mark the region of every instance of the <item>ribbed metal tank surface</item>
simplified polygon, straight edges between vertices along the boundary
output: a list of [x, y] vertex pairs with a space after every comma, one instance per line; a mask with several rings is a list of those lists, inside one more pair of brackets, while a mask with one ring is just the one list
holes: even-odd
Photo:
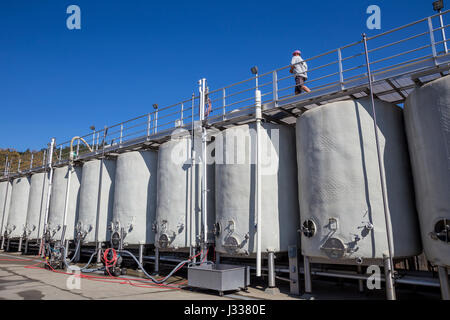
[[[191, 135], [186, 135], [175, 137], [160, 146], [158, 152], [158, 184], [156, 218], [156, 245], [162, 250], [181, 250], [196, 245], [196, 237], [201, 235], [201, 190], [203, 171], [202, 166], [197, 163], [192, 167], [191, 155], [192, 143]], [[211, 232], [214, 222], [215, 199], [214, 188], [214, 164], [210, 163], [207, 168], [208, 200], [207, 198], [208, 228]], [[196, 138], [196, 154], [199, 155], [201, 151], [201, 140]]]
[[413, 171], [414, 183], [416, 194], [416, 200], [419, 216], [422, 240], [426, 257], [432, 264], [442, 266], [450, 266], [450, 137], [450, 75], [434, 81], [415, 89], [408, 97], [405, 104], [405, 116], [406, 130]]
[[12, 186], [10, 182], [8, 181], [4, 181], [0, 182], [0, 220], [1, 228], [0, 228], [2, 233], [1, 236], [3, 236], [7, 224], [10, 204], [12, 190]]
[[124, 233], [124, 245], [154, 244], [155, 236], [152, 226], [155, 219], [157, 183], [157, 152], [150, 150], [148, 151], [137, 151], [127, 152], [119, 155], [117, 159], [115, 181], [113, 217], [113, 237], [123, 229]]
[[30, 189], [30, 177], [25, 176], [14, 179], [12, 182], [12, 187], [11, 202], [6, 229], [9, 237], [14, 238], [23, 237], [25, 225], [26, 221], [28, 201]]
[[98, 231], [98, 241], [103, 242], [109, 240], [110, 231], [109, 230], [109, 225], [112, 220], [114, 193], [114, 185], [116, 164], [116, 160], [106, 159], [102, 160], [96, 159], [84, 163], [83, 166], [80, 191], [80, 200], [78, 220], [76, 226], [76, 234], [79, 235], [84, 243], [92, 243], [96, 241], [96, 228]]
[[[352, 260], [356, 262], [362, 259], [382, 259], [383, 255], [388, 255], [388, 246], [372, 111], [371, 99], [365, 98], [357, 100], [349, 100], [331, 103], [318, 107], [306, 112], [297, 119], [297, 147], [299, 182], [299, 194], [302, 235], [302, 253], [307, 256], [336, 260]], [[404, 130], [402, 108], [375, 99], [381, 153], [385, 171], [386, 189], [391, 220], [394, 257], [406, 257], [420, 254], [421, 248], [417, 218], [414, 202], [411, 172]]]
[[47, 196], [48, 192], [49, 178], [49, 173], [45, 172], [40, 172], [32, 175], [31, 178], [31, 182], [27, 213], [26, 223], [25, 230], [26, 238], [30, 239], [38, 239], [42, 237], [42, 233], [43, 231]]
[[51, 199], [48, 220], [48, 230], [52, 239], [57, 240], [61, 239], [64, 222], [64, 214], [68, 176], [71, 175], [70, 182], [68, 204], [66, 220], [66, 225], [65, 240], [75, 240], [74, 233], [75, 222], [77, 217], [79, 204], [79, 193], [82, 170], [81, 166], [74, 166], [69, 174], [68, 166], [55, 168], [54, 170]]
[[[255, 155], [256, 137], [255, 122], [227, 129], [216, 136], [216, 148], [215, 152], [216, 166], [216, 251], [230, 255], [253, 255], [257, 250], [255, 198]], [[262, 253], [287, 251], [289, 245], [297, 245], [297, 231], [299, 227], [296, 156], [295, 149], [295, 133], [293, 128], [286, 126], [263, 123], [261, 131], [261, 154], [262, 204], [261, 221]]]

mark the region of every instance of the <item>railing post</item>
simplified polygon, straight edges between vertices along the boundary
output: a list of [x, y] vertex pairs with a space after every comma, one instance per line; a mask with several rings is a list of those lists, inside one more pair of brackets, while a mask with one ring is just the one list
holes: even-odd
[[225, 120], [226, 108], [226, 90], [224, 87], [222, 90], [222, 114], [223, 120]]
[[79, 155], [79, 151], [80, 141], [81, 140], [77, 139], [77, 147], [76, 151], [77, 157]]
[[5, 164], [4, 175], [6, 176], [7, 175], [8, 163], [8, 155], [7, 155], [5, 160]]
[[154, 133], [156, 134], [158, 130], [158, 109], [156, 109], [155, 114], [155, 122]]
[[151, 123], [151, 115], [152, 114], [148, 113], [147, 118], [147, 139], [150, 135]]
[[342, 59], [342, 55], [341, 48], [338, 48], [338, 56], [339, 74], [339, 78], [341, 90], [345, 89], [344, 88], [343, 81], [344, 83], [343, 70]]
[[95, 147], [95, 140], [96, 132], [94, 128], [92, 136], [92, 149], [96, 148]]
[[47, 154], [47, 150], [44, 150], [43, 154], [42, 163], [41, 163], [43, 167], [45, 164]]
[[446, 34], [444, 24], [442, 12], [443, 11], [439, 10], [439, 14], [440, 24], [442, 36], [444, 48], [446, 54], [448, 53], [448, 49], [447, 45]]
[[29, 169], [31, 170], [33, 166], [34, 155], [35, 154], [31, 153], [30, 168]]
[[278, 87], [277, 70], [273, 71], [273, 95], [274, 107], [278, 107]]
[[183, 117], [184, 107], [184, 103], [181, 103], [181, 126], [183, 126]]
[[59, 161], [63, 160], [62, 159], [62, 144], [60, 147], [59, 157]]
[[120, 146], [122, 144], [123, 130], [123, 123], [121, 123], [120, 128], [120, 133], [119, 142]]
[[428, 17], [428, 26], [430, 38], [430, 41], [432, 50], [433, 58], [436, 65], [436, 61], [435, 59], [437, 55], [435, 40], [433, 30], [433, 26], [431, 17]]
[[21, 160], [20, 156], [19, 158], [18, 165], [18, 172], [20, 172]]

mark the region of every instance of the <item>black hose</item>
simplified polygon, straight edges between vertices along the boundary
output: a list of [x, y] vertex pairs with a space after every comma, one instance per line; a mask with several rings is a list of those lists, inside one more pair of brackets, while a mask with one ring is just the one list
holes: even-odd
[[157, 284], [161, 284], [163, 283], [168, 279], [183, 265], [190, 262], [192, 260], [186, 260], [182, 261], [165, 277], [159, 280], [156, 279], [146, 272], [142, 265], [136, 257], [130, 252], [126, 250], [121, 250], [117, 252], [125, 253], [132, 257], [146, 276], [153, 282]]

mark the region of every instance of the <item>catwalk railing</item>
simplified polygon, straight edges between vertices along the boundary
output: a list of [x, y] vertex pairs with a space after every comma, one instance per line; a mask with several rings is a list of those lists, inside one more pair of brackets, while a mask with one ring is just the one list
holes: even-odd
[[[211, 124], [232, 120], [235, 115], [244, 113], [253, 114], [255, 90], [260, 89], [264, 110], [272, 110], [303, 102], [311, 102], [324, 96], [366, 86], [368, 82], [364, 45], [361, 40], [304, 60], [309, 67], [306, 85], [311, 89], [311, 93], [294, 94], [295, 83], [293, 74], [289, 73], [290, 65], [285, 66], [209, 92], [208, 97], [211, 107], [206, 121]], [[445, 34], [449, 27], [445, 22], [448, 18], [449, 10], [367, 38], [371, 69], [374, 83], [384, 79], [396, 79], [405, 75], [426, 70], [433, 70], [440, 66], [448, 66], [450, 61]], [[99, 130], [94, 130], [81, 136], [91, 145], [92, 152], [77, 139], [73, 148], [75, 160], [92, 154], [107, 153], [125, 146], [154, 141], [169, 137], [176, 128], [192, 129], [194, 121], [199, 120], [199, 95], [192, 94], [190, 98], [169, 106], [161, 107], [154, 105], [152, 112]], [[28, 156], [8, 155], [8, 160], [0, 158], [0, 177], [41, 169], [45, 162], [44, 149]], [[70, 155], [70, 140], [56, 144], [53, 160], [55, 164], [67, 162]], [[400, 103], [406, 97], [402, 93], [402, 98], [394, 103]], [[440, 25], [440, 15], [445, 23]]]

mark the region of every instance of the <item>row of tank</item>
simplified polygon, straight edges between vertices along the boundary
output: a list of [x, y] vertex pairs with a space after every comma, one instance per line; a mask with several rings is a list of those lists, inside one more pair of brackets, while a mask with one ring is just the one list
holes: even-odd
[[[213, 160], [208, 164], [207, 179], [202, 179], [204, 172], [198, 158], [200, 144], [193, 143], [190, 135], [178, 135], [155, 150], [129, 151], [116, 156], [92, 160], [70, 167], [55, 167], [48, 217], [48, 230], [52, 239], [58, 240], [65, 224], [65, 238], [69, 240], [80, 239], [87, 243], [122, 240], [127, 245], [153, 244], [161, 250], [184, 250], [199, 243], [203, 230], [202, 206], [207, 203], [208, 238], [215, 239], [215, 251], [235, 256], [256, 254], [258, 222], [261, 226], [261, 247], [263, 252], [286, 252], [289, 245], [296, 245], [300, 230], [302, 255], [335, 261], [342, 260], [382, 259], [388, 252], [387, 222], [390, 227], [394, 259], [419, 255], [423, 248], [428, 259], [433, 265], [450, 266], [450, 98], [450, 77], [445, 77], [416, 89], [408, 97], [404, 108], [379, 100], [375, 102], [389, 218], [386, 222], [376, 144], [371, 101], [367, 98], [329, 103], [306, 112], [297, 119], [296, 128], [263, 122], [260, 144], [262, 159], [258, 168], [255, 163], [256, 123], [236, 126], [217, 133], [209, 143], [208, 154]], [[41, 237], [45, 217], [49, 172], [42, 172], [0, 183], [0, 201], [5, 235], [9, 238], [22, 237], [37, 239]], [[261, 220], [257, 221], [255, 182], [257, 169], [261, 175]], [[66, 191], [69, 174], [71, 176], [68, 196]], [[201, 183], [207, 180], [206, 189]]]

